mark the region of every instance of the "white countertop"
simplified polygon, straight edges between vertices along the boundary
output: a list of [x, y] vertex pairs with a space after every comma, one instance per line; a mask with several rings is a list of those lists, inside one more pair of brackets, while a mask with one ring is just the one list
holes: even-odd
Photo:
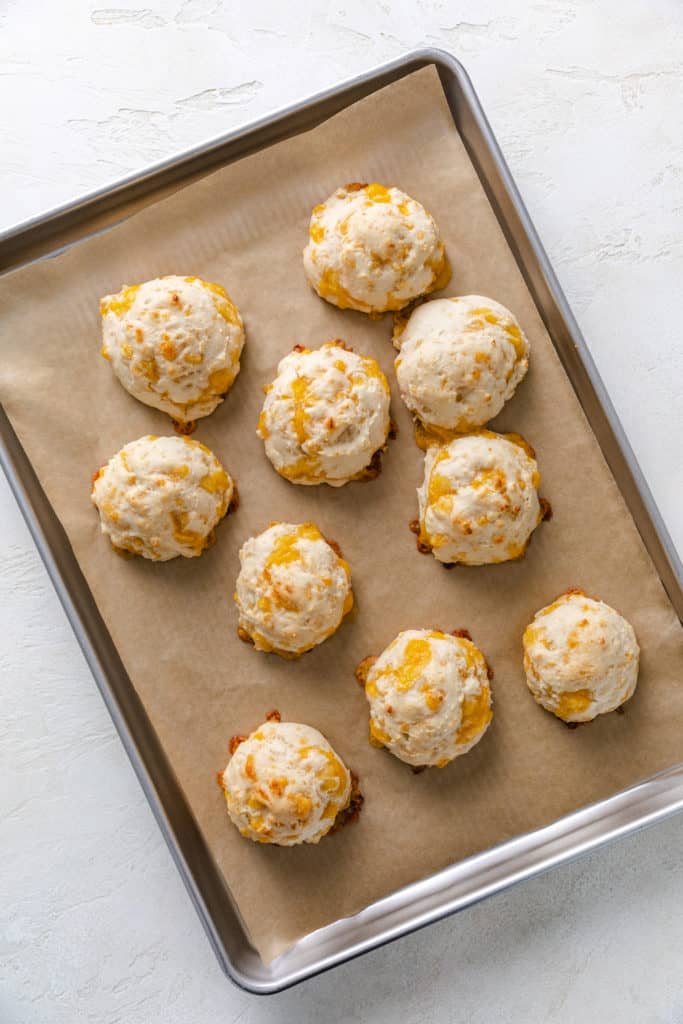
[[[514, 4], [501, 0], [348, 0], [306, 3], [151, 0], [114, 8], [83, 0], [7, 0], [0, 8], [0, 227], [9, 225], [419, 45], [439, 45], [465, 62], [679, 551], [683, 546], [681, 439], [683, 435], [681, 304], [683, 273], [683, 9], [677, 0], [538, 0]], [[481, 1022], [640, 1024], [683, 1021], [683, 816], [549, 874], [282, 995], [264, 1000], [237, 990], [222, 976], [4, 479], [0, 477], [0, 963], [0, 1020], [5, 1024], [137, 1024], [229, 1024], [394, 1021], [410, 1024]]]

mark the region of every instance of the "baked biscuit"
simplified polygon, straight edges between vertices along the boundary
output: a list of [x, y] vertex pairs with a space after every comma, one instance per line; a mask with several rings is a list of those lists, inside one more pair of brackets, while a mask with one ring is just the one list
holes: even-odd
[[400, 350], [395, 366], [401, 396], [408, 408], [425, 430], [444, 440], [450, 440], [454, 433], [462, 433], [482, 426], [499, 413], [527, 372], [529, 357], [529, 344], [513, 314], [494, 300], [476, 295], [431, 300], [416, 307], [402, 330], [395, 332], [395, 344]]
[[278, 717], [267, 720], [248, 737], [235, 737], [231, 743], [231, 758], [220, 779], [225, 795], [229, 817], [244, 837], [256, 842], [287, 846], [309, 843], [317, 844], [338, 822], [350, 805], [352, 797], [352, 775], [322, 734], [308, 725], [280, 721]]
[[587, 597], [581, 590], [569, 590], [537, 613], [523, 635], [524, 665], [528, 686], [536, 701], [567, 723], [586, 722], [618, 708], [633, 695], [637, 684], [639, 665], [639, 648], [632, 625], [606, 603]]
[[363, 685], [370, 707], [370, 743], [385, 747], [398, 758], [414, 767], [443, 766], [472, 749], [483, 736], [492, 718], [490, 683], [491, 673], [484, 657], [465, 631], [449, 634], [431, 630], [407, 630], [400, 633], [377, 658], [368, 658], [358, 666], [356, 674]]
[[445, 286], [450, 278], [450, 266], [434, 220], [421, 204], [395, 187], [388, 188], [378, 183], [366, 184], [354, 183], [338, 189], [326, 201], [313, 208], [309, 229], [309, 242], [304, 251], [304, 267], [309, 282], [321, 298], [343, 309], [348, 308], [371, 314], [400, 309], [416, 298]]
[[240, 357], [245, 338], [243, 323], [239, 313], [222, 286], [196, 278], [173, 275], [122, 288], [119, 293], [104, 297], [100, 304], [103, 334], [102, 355], [109, 361], [116, 376], [125, 389], [141, 402], [165, 412], [187, 430], [195, 420], [214, 412], [240, 371]]
[[325, 539], [313, 523], [295, 524], [279, 522], [244, 543], [239, 553], [241, 567], [237, 580], [234, 598], [239, 611], [239, 635], [261, 651], [274, 652], [288, 658], [294, 658], [318, 645], [334, 633], [353, 606], [349, 565], [341, 556], [337, 547]]
[[298, 346], [280, 362], [275, 380], [268, 386], [257, 432], [264, 441], [267, 456], [278, 473], [295, 484], [311, 485], [323, 483], [338, 487], [352, 480], [370, 478], [379, 472], [378, 462], [390, 430], [390, 386], [375, 359], [354, 353], [337, 339], [312, 350]]
[[235, 492], [233, 481], [213, 453], [204, 445], [185, 437], [158, 437], [148, 435], [126, 445], [94, 474], [91, 498], [99, 512], [102, 532], [108, 535], [114, 548], [156, 561], [165, 561], [179, 556], [196, 557], [212, 543], [215, 528], [234, 500]]
[[419, 519], [415, 526], [420, 550], [431, 551], [436, 559], [447, 564], [460, 563], [470, 565], [498, 563], [522, 557], [535, 526], [549, 516], [549, 505], [537, 493], [540, 477], [533, 451], [518, 435], [501, 435], [486, 430], [458, 436], [446, 445], [429, 447], [425, 457], [425, 474], [422, 486], [418, 489]]

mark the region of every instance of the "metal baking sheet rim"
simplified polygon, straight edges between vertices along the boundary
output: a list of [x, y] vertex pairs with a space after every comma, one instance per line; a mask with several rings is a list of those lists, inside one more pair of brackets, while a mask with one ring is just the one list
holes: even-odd
[[[6, 416], [0, 406], [0, 462], [176, 864], [223, 970], [238, 986], [257, 994], [272, 994], [446, 916], [517, 883], [683, 810], [683, 765], [675, 766], [614, 796], [573, 813], [544, 828], [512, 839], [405, 887], [359, 912], [307, 935], [266, 966], [251, 945], [237, 909], [208, 852], [163, 751], [115, 649], [63, 531]], [[365, 95], [428, 64], [436, 65], [455, 121], [568, 374], [676, 610], [683, 616], [683, 568], [556, 278], [497, 145], [466, 71], [450, 53], [422, 48], [282, 110], [1, 233], [0, 256], [16, 266], [21, 249], [51, 238], [53, 254], [59, 247], [59, 233], [173, 180], [179, 181], [206, 165], [227, 162], [312, 126]]]

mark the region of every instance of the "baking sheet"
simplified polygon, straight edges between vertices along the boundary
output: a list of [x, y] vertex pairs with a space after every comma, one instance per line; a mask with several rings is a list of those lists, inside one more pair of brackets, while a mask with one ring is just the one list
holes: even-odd
[[[54, 260], [34, 265], [0, 281], [3, 341], [0, 398], [63, 524], [96, 600], [258, 949], [267, 961], [307, 932], [353, 912], [414, 879], [610, 794], [682, 759], [681, 629], [557, 358], [457, 134], [435, 71], [431, 67], [393, 84], [311, 131], [220, 171]], [[448, 294], [476, 292], [493, 296], [515, 310], [532, 342], [532, 365], [527, 379], [494, 426], [523, 433], [537, 449], [544, 493], [553, 502], [554, 519], [539, 528], [523, 563], [445, 572], [432, 558], [418, 555], [407, 524], [416, 514], [415, 488], [422, 477], [422, 460], [394, 385], [390, 318], [377, 322], [324, 304], [309, 290], [300, 265], [310, 208], [346, 180], [378, 180], [397, 184], [424, 202], [438, 220], [455, 270]], [[126, 283], [177, 271], [224, 282], [242, 311], [249, 332], [242, 373], [223, 406], [194, 435], [212, 447], [238, 481], [242, 507], [219, 528], [217, 546], [198, 560], [157, 565], [115, 557], [104, 540], [88, 497], [91, 472], [127, 441], [147, 432], [169, 433], [169, 419], [129, 398], [99, 355], [98, 298]], [[275, 476], [254, 433], [262, 392], [282, 355], [298, 342], [316, 345], [335, 335], [379, 359], [392, 384], [399, 438], [391, 444], [380, 479], [340, 490], [296, 488]], [[495, 720], [480, 746], [448, 768], [414, 776], [407, 767], [367, 745], [367, 704], [352, 675], [357, 660], [382, 648], [398, 630], [413, 626], [468, 627], [494, 667]], [[271, 708], [320, 728], [360, 776], [367, 801], [359, 823], [315, 847], [281, 850], [246, 843], [229, 824], [214, 772], [225, 765], [229, 735], [247, 731]], [[232, 593], [241, 542], [273, 519], [312, 520], [340, 543], [352, 567], [359, 614], [322, 647], [295, 664], [258, 654], [237, 641]], [[626, 711], [572, 732], [533, 703], [522, 680], [520, 634], [535, 610], [569, 585], [580, 585], [616, 606], [633, 621], [643, 649], [640, 687]]]

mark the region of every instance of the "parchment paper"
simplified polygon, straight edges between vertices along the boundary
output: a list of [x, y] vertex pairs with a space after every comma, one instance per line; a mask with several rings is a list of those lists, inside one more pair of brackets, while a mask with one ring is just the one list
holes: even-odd
[[[219, 171], [56, 258], [33, 265], [0, 280], [3, 345], [0, 397], [63, 525], [109, 629], [259, 951], [268, 960], [302, 936], [452, 862], [538, 826], [666, 768], [683, 758], [680, 626], [572, 391], [453, 125], [436, 73], [429, 67], [367, 98], [313, 130]], [[532, 343], [531, 372], [493, 426], [521, 432], [537, 449], [544, 495], [551, 500], [555, 518], [539, 527], [523, 562], [446, 572], [433, 558], [418, 554], [408, 523], [416, 514], [415, 489], [422, 477], [422, 458], [394, 383], [390, 317], [377, 322], [319, 301], [305, 282], [301, 259], [311, 207], [342, 183], [355, 180], [394, 183], [426, 204], [441, 228], [455, 272], [446, 294], [474, 292], [494, 297], [515, 311]], [[242, 506], [219, 527], [217, 545], [200, 558], [160, 564], [118, 558], [110, 549], [89, 499], [91, 473], [125, 443], [145, 433], [171, 433], [169, 419], [128, 397], [100, 356], [99, 297], [121, 286], [168, 273], [193, 274], [224, 283], [245, 317], [248, 336], [240, 377], [224, 404], [194, 434], [213, 449], [238, 482]], [[255, 431], [263, 390], [281, 357], [297, 342], [313, 346], [336, 336], [379, 359], [392, 385], [398, 439], [391, 442], [379, 480], [338, 489], [295, 487], [274, 474]], [[493, 723], [482, 743], [451, 766], [414, 775], [407, 766], [367, 744], [367, 704], [352, 671], [361, 657], [380, 651], [399, 630], [411, 627], [468, 628], [495, 670]], [[367, 800], [359, 822], [313, 847], [282, 849], [245, 842], [229, 822], [214, 774], [226, 764], [229, 736], [250, 731], [270, 708], [319, 728], [358, 774]], [[275, 519], [317, 522], [325, 534], [337, 540], [351, 564], [359, 614], [321, 647], [295, 663], [257, 653], [237, 639], [233, 593], [240, 543]], [[626, 710], [572, 731], [534, 703], [524, 684], [520, 637], [534, 612], [572, 584], [613, 604], [632, 621], [642, 647], [641, 684]]]

